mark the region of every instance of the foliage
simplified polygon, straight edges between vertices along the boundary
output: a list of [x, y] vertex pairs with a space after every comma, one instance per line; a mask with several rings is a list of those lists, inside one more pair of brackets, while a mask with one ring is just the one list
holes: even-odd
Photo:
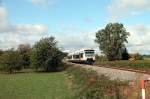
[[27, 73], [9, 74], [11, 75], [4, 74], [0, 74], [0, 99], [72, 99], [71, 97], [71, 93], [69, 89], [68, 88], [66, 77], [67, 75], [63, 72], [45, 73], [36, 73], [30, 72], [32, 73]]
[[1, 69], [10, 73], [12, 73], [16, 71], [18, 71], [22, 69], [22, 63], [23, 61], [21, 56], [18, 51], [10, 50], [8, 51], [3, 54], [2, 53], [1, 60], [1, 65], [2, 65]]
[[60, 65], [62, 60], [64, 57], [64, 56], [63, 52], [60, 51], [57, 46], [57, 42], [54, 37], [45, 37], [47, 38], [43, 38], [34, 45], [32, 49], [32, 53], [31, 58], [32, 66], [36, 68], [36, 70], [41, 69], [48, 72], [49, 71], [56, 71], [59, 66]]
[[148, 58], [150, 58], [150, 55], [143, 55], [143, 57]]
[[0, 49], [0, 56], [3, 54], [3, 50]]
[[122, 60], [128, 60], [129, 59], [129, 55], [126, 48], [125, 48], [122, 54]]
[[125, 99], [125, 98], [122, 93], [122, 86], [126, 86], [126, 83], [120, 81], [112, 80], [111, 80], [107, 77], [103, 75], [99, 75], [99, 76], [93, 71], [89, 70], [89, 71], [84, 69], [80, 67], [79, 67], [72, 66], [68, 68], [67, 72], [69, 77], [67, 77], [71, 80], [72, 84], [71, 88], [74, 94], [73, 97], [73, 99]]
[[96, 33], [96, 37], [95, 42], [99, 44], [100, 51], [101, 49], [103, 53], [107, 56], [108, 60], [112, 61], [115, 60], [120, 60], [122, 58], [122, 54], [124, 47], [125, 49], [125, 44], [123, 43], [127, 42], [127, 38], [129, 34], [129, 32], [127, 32], [123, 25], [124, 24], [116, 23], [111, 23], [107, 24], [105, 28], [100, 30]]
[[104, 55], [95, 55], [96, 60], [99, 61], [107, 61], [107, 57]]
[[24, 68], [29, 68], [30, 64], [30, 60], [31, 48], [29, 44], [20, 44], [18, 47], [19, 54], [22, 56], [23, 62], [22, 64]]
[[135, 60], [143, 60], [143, 56], [138, 53], [135, 55]]

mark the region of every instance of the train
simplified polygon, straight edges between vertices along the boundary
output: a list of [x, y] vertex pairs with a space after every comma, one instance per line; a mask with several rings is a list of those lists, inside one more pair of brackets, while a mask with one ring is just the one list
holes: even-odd
[[72, 53], [69, 53], [68, 56], [67, 60], [70, 62], [77, 63], [91, 64], [93, 64], [95, 61], [95, 50], [93, 49], [81, 49], [79, 50], [78, 50]]

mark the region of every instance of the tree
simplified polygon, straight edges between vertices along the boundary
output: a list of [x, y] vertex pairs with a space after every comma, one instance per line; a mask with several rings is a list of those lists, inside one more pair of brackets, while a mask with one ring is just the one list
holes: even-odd
[[136, 53], [135, 56], [135, 60], [143, 60], [143, 56], [138, 53]]
[[125, 47], [125, 41], [127, 44], [127, 39], [129, 35], [129, 32], [127, 32], [123, 25], [124, 24], [116, 23], [110, 23], [108, 24], [107, 24], [105, 28], [100, 30], [96, 33], [96, 37], [95, 42], [99, 44], [99, 47], [102, 52], [107, 56], [108, 60], [112, 61], [115, 60], [120, 60], [122, 57], [123, 50]]
[[3, 50], [0, 49], [0, 56], [4, 53]]
[[31, 49], [30, 44], [20, 44], [18, 47], [19, 54], [22, 56], [23, 62], [22, 64], [24, 68], [29, 68], [30, 64], [30, 59]]
[[61, 62], [61, 61], [64, 57], [64, 56], [63, 52], [60, 51], [57, 46], [57, 42], [54, 37], [45, 37], [47, 38], [43, 38], [34, 45], [32, 49], [32, 53], [31, 58], [32, 66], [36, 68], [36, 70], [41, 69], [48, 72], [49, 71], [56, 71], [58, 67]]
[[126, 47], [123, 51], [122, 56], [122, 60], [128, 60], [129, 59], [129, 55], [127, 50]]
[[3, 54], [2, 53], [1, 59], [2, 67], [3, 65], [2, 70], [3, 70], [7, 72], [12, 73], [16, 71], [18, 71], [22, 69], [22, 58], [18, 51], [10, 50], [8, 51]]

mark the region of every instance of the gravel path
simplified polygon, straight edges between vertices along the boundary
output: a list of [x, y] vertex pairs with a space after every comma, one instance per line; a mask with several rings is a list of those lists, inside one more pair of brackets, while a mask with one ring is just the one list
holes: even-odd
[[76, 65], [83, 67], [81, 68], [90, 69], [96, 71], [97, 73], [101, 75], [102, 74], [106, 75], [107, 76], [111, 78], [109, 79], [118, 79], [124, 81], [128, 81], [137, 80], [150, 78], [150, 75], [141, 73], [134, 72], [121, 70], [114, 69], [102, 67], [98, 67], [89, 65], [78, 64]]

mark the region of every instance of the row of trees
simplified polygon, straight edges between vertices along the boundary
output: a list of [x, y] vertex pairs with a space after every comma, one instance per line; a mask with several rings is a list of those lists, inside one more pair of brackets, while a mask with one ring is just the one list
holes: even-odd
[[61, 64], [62, 59], [63, 59], [66, 54], [64, 53], [58, 48], [57, 43], [57, 42], [54, 37], [51, 36], [51, 37], [42, 38], [42, 39], [35, 43], [33, 47], [32, 47], [28, 44], [22, 44], [18, 46], [17, 50], [13, 49], [11, 49], [4, 51], [0, 50], [0, 69], [7, 72], [12, 73], [16, 71], [18, 71], [24, 68], [35, 68], [36, 70], [40, 70], [48, 72], [51, 71], [56, 71]]

